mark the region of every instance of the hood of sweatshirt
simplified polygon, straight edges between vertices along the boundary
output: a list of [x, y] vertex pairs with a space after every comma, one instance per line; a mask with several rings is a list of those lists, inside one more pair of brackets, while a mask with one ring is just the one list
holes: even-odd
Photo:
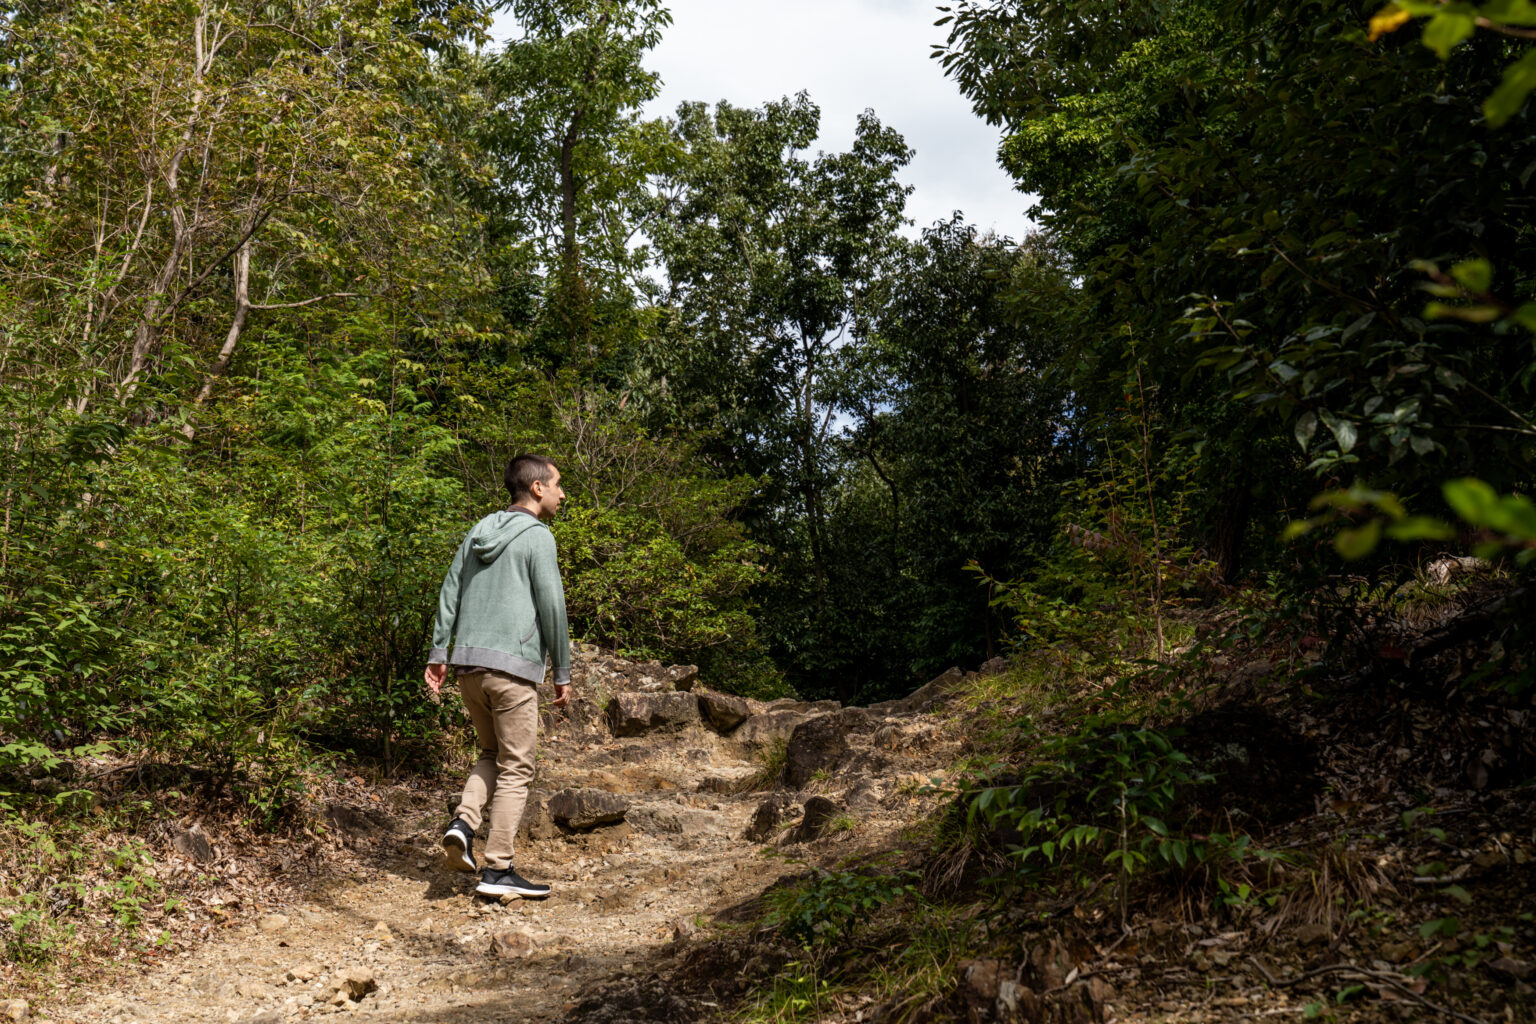
[[529, 513], [518, 511], [500, 511], [485, 517], [474, 528], [471, 539], [471, 547], [481, 562], [487, 564], [494, 562], [510, 545], [518, 537], [528, 530], [535, 528], [546, 528], [538, 518]]

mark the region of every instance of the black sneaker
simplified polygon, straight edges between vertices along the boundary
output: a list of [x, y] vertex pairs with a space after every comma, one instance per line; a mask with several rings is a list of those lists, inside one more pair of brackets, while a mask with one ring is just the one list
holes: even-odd
[[473, 872], [477, 870], [477, 865], [472, 852], [474, 837], [473, 831], [461, 818], [455, 818], [443, 836], [442, 843], [445, 867], [450, 870]]
[[518, 875], [510, 865], [506, 870], [487, 868], [481, 873], [481, 880], [475, 891], [480, 894], [491, 896], [513, 894], [528, 898], [546, 897], [550, 891], [550, 885], [532, 883]]

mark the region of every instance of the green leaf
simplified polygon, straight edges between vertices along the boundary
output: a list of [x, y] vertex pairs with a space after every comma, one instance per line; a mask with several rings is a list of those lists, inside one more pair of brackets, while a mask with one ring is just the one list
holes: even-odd
[[1536, 4], [1529, 0], [1492, 0], [1479, 6], [1479, 14], [1493, 23], [1512, 26], [1529, 26], [1536, 25]]
[[1282, 533], [1282, 540], [1289, 542], [1311, 531], [1317, 525], [1315, 521], [1308, 519], [1294, 520], [1288, 523]]
[[1450, 51], [1474, 32], [1476, 25], [1476, 11], [1469, 3], [1448, 4], [1432, 17], [1424, 30], [1423, 43], [1435, 52], [1443, 60], [1448, 58]]
[[1522, 304], [1511, 316], [1514, 321], [1531, 332], [1536, 333], [1536, 302]]
[[1457, 263], [1450, 271], [1451, 276], [1469, 291], [1476, 293], [1487, 293], [1492, 287], [1492, 266], [1487, 259], [1478, 258]]
[[1382, 532], [1382, 522], [1374, 519], [1360, 527], [1342, 530], [1335, 536], [1334, 547], [1338, 554], [1347, 561], [1353, 561], [1367, 556], [1378, 546]]
[[1462, 478], [1444, 483], [1442, 490], [1447, 503], [1464, 519], [1473, 525], [1486, 526], [1498, 502], [1498, 495], [1491, 486], [1476, 478]]
[[1536, 86], [1536, 46], [1526, 52], [1519, 60], [1505, 68], [1501, 83], [1485, 101], [1483, 107], [1484, 113], [1489, 125], [1495, 128], [1501, 127], [1522, 108], [1527, 97]]
[[1403, 541], [1434, 540], [1448, 540], [1454, 538], [1456, 532], [1451, 526], [1436, 518], [1424, 516], [1413, 516], [1390, 525], [1386, 529], [1386, 536], [1394, 540]]
[[1306, 452], [1317, 429], [1319, 421], [1315, 412], [1309, 410], [1302, 413], [1296, 422], [1294, 429], [1294, 435], [1303, 452]]
[[1444, 894], [1450, 896], [1465, 905], [1470, 905], [1473, 899], [1466, 889], [1458, 885], [1452, 885], [1443, 890]]

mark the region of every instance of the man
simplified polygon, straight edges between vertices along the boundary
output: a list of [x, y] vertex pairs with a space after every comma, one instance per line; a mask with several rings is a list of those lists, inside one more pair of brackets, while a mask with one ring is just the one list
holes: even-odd
[[[482, 874], [476, 892], [490, 896], [546, 897], [551, 887], [525, 880], [513, 868], [514, 841], [533, 776], [538, 726], [537, 684], [543, 681], [547, 654], [553, 671], [556, 709], [570, 703], [570, 647], [564, 598], [554, 539], [544, 522], [554, 515], [564, 498], [559, 471], [548, 458], [522, 454], [510, 460], [503, 479], [514, 504], [479, 521], [463, 540], [443, 582], [425, 679], [434, 696], [440, 694], [450, 663], [475, 729], [480, 754], [442, 843], [447, 867]], [[482, 867], [474, 860], [473, 841], [487, 803], [490, 823]]]

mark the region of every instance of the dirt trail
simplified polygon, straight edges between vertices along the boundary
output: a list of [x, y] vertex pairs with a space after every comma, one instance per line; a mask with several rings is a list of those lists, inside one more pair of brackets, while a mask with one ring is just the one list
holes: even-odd
[[[698, 791], [702, 779], [733, 780], [756, 768], [707, 732], [694, 730], [678, 735], [633, 741], [587, 736], [546, 736], [536, 786], [545, 791], [587, 786], [625, 794], [632, 803], [626, 823], [585, 833], [563, 833], [521, 844], [516, 865], [526, 876], [553, 884], [550, 898], [501, 904], [473, 895], [474, 876], [443, 870], [437, 844], [447, 817], [441, 806], [402, 787], [364, 795], [360, 808], [339, 810], [340, 831], [350, 832], [357, 858], [338, 857], [334, 871], [291, 906], [270, 906], [115, 990], [55, 1010], [54, 1021], [183, 1024], [228, 1021], [266, 1024], [340, 1015], [395, 1022], [517, 1022], [567, 1019], [585, 990], [599, 982], [648, 973], [681, 926], [750, 897], [788, 868], [742, 837], [762, 794], [728, 795]], [[370, 971], [377, 987], [360, 999], [331, 1003], [348, 970]], [[532, 953], [521, 958], [492, 951], [493, 936], [509, 931], [531, 937]]]

